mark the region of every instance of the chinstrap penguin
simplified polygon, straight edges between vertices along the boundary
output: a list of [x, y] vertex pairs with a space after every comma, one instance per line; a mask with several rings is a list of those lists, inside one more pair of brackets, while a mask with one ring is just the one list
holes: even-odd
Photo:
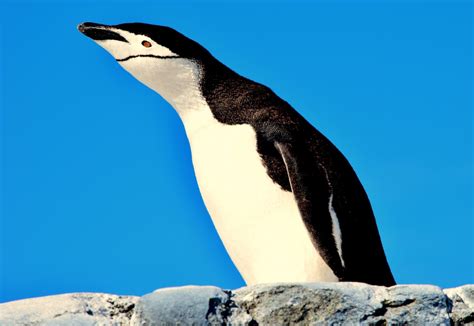
[[230, 256], [247, 284], [279, 282], [352, 281], [387, 286], [395, 285], [395, 281], [387, 262], [369, 200], [356, 174], [346, 159], [333, 144], [288, 104], [267, 87], [239, 75], [214, 58], [204, 47], [169, 27], [138, 23], [111, 25], [84, 23], [78, 26], [79, 30], [109, 52], [121, 66], [141, 82], [161, 95], [178, 113], [183, 123], [191, 148], [193, 164], [202, 197], [215, 226]]

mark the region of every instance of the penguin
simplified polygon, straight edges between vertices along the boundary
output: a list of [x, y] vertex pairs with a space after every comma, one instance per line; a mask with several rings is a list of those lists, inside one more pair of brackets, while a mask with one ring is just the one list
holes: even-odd
[[121, 66], [138, 80], [159, 94], [175, 109], [183, 123], [190, 146], [194, 171], [203, 200], [215, 227], [228, 253], [247, 285], [281, 282], [361, 282], [376, 285], [391, 286], [396, 284], [387, 261], [369, 199], [353, 168], [340, 151], [288, 103], [276, 95], [270, 88], [241, 76], [220, 62], [204, 47], [170, 27], [139, 23], [108, 25], [87, 22], [79, 25], [77, 29], [110, 53]]

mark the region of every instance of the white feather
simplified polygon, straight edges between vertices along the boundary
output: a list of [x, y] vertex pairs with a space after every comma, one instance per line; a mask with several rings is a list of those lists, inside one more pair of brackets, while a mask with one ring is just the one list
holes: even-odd
[[[337, 281], [336, 277], [315, 249], [301, 217], [293, 193], [282, 190], [268, 175], [256, 150], [256, 136], [252, 127], [248, 125], [227, 126], [211, 120], [207, 123], [207, 127], [194, 134], [190, 139], [194, 168], [202, 196], [219, 234], [230, 256], [248, 284], [276, 282]], [[204, 114], [201, 118], [207, 119]]]
[[335, 211], [332, 204], [333, 200], [333, 194], [331, 193], [328, 207], [330, 214], [332, 222], [332, 229], [333, 237], [334, 237], [337, 249], [341, 262], [342, 266], [344, 267], [345, 265], [342, 254], [342, 238], [341, 231], [339, 223], [336, 212]]
[[256, 133], [250, 125], [225, 125], [216, 120], [199, 90], [199, 69], [191, 62], [183, 59], [161, 60], [141, 57], [126, 61], [120, 64], [142, 82], [159, 93], [176, 109], [184, 124], [191, 147], [194, 168], [201, 194], [215, 226], [231, 258], [247, 283], [330, 281], [337, 281], [337, 278], [319, 254], [310, 240], [310, 236], [302, 220], [293, 194], [283, 190], [268, 176], [256, 148]]

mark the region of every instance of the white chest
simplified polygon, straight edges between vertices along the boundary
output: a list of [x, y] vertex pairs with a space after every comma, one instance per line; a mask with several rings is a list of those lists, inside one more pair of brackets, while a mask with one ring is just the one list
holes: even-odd
[[215, 226], [230, 256], [247, 284], [279, 282], [336, 281], [336, 277], [322, 259], [311, 242], [310, 237], [303, 223], [292, 193], [284, 191], [268, 176], [256, 149], [256, 134], [250, 125], [225, 125], [218, 122], [213, 116], [210, 109], [200, 93], [199, 86], [200, 70], [193, 62], [183, 59], [167, 60], [156, 62], [148, 57], [122, 63], [124, 67], [145, 84], [159, 93], [174, 107], [182, 119], [190, 142], [195, 172], [203, 199]]
[[225, 125], [220, 123], [204, 111], [197, 111], [184, 120], [190, 142], [195, 172], [203, 199], [218, 232], [231, 258], [248, 284], [275, 282], [336, 281], [338, 280], [316, 251], [302, 220], [292, 193], [283, 190], [268, 176], [256, 149], [256, 135], [251, 125]]

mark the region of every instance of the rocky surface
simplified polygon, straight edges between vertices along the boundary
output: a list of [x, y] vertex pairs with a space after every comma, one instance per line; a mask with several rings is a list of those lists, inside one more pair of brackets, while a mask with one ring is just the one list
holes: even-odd
[[141, 297], [119, 296], [106, 294], [86, 293], [67, 294], [23, 300], [0, 304], [0, 325], [195, 325], [265, 325], [320, 324], [351, 325], [355, 324], [370, 325], [403, 324], [446, 325], [474, 325], [474, 285], [467, 285], [457, 288], [442, 290], [436, 286], [426, 285], [400, 285], [388, 288], [356, 283], [307, 283], [305, 284], [273, 284], [252, 286], [230, 291], [210, 286], [191, 286], [161, 289]]
[[444, 291], [448, 297], [450, 316], [453, 322], [459, 325], [474, 325], [474, 285], [467, 285], [456, 288], [446, 289]]
[[0, 304], [0, 325], [56, 325], [60, 326], [73, 325], [129, 325], [135, 306], [140, 297], [109, 295], [111, 294], [93, 293], [73, 293], [21, 300]]

